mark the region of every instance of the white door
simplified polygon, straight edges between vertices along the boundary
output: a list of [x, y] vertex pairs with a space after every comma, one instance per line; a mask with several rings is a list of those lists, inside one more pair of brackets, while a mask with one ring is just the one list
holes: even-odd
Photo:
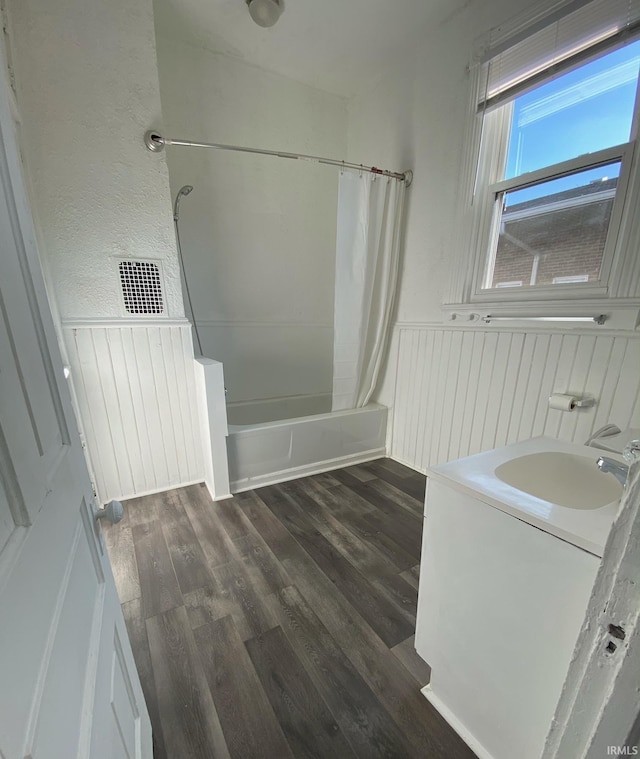
[[94, 520], [95, 504], [46, 297], [20, 168], [5, 67], [0, 64], [0, 758], [9, 759], [131, 758], [152, 756], [150, 724], [99, 526]]

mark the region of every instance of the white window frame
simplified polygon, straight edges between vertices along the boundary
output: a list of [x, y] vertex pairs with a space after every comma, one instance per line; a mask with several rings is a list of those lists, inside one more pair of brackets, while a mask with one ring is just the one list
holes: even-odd
[[[477, 113], [479, 69], [470, 69], [470, 81], [467, 137], [460, 184], [457, 217], [460, 221], [450, 289], [443, 308], [453, 318], [454, 312], [503, 313], [551, 314], [572, 311], [640, 307], [640, 214], [634, 212], [640, 202], [640, 150], [636, 149], [640, 111], [640, 86], [637, 91], [630, 142], [573, 159], [504, 181], [513, 104], [507, 103], [483, 115]], [[573, 283], [517, 288], [482, 289], [491, 243], [496, 241], [501, 214], [495, 212], [496, 193], [525, 186], [617, 160], [622, 162], [599, 280], [587, 283]]]

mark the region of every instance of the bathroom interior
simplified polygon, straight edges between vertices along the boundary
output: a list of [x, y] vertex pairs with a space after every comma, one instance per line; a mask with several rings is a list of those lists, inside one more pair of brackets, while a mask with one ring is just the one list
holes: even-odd
[[[582, 729], [572, 683], [591, 629], [605, 623], [606, 669], [631, 645], [632, 615], [601, 620], [594, 601], [615, 541], [637, 529], [626, 516], [638, 509], [640, 441], [640, 157], [637, 153], [640, 5], [636, 0], [399, 0], [134, 0], [3, 0], [4, 54], [24, 175], [47, 292], [97, 507], [109, 505], [100, 521], [153, 733], [153, 757], [383, 757], [569, 759], [605, 757], [612, 732]], [[640, 702], [618, 726], [617, 746], [632, 754], [640, 737]], [[637, 566], [628, 583], [640, 587]]]

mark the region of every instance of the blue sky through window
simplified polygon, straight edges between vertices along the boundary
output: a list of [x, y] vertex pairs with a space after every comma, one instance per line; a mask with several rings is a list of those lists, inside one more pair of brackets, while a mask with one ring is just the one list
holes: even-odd
[[[514, 100], [506, 173], [505, 177], [510, 178], [569, 159], [629, 141], [640, 65], [640, 39], [563, 75]], [[585, 177], [581, 173], [555, 181], [553, 190], [557, 192], [585, 184]], [[549, 193], [549, 186], [541, 185], [517, 192], [519, 202], [544, 196]], [[589, 181], [595, 181], [616, 176], [610, 165], [589, 171]]]

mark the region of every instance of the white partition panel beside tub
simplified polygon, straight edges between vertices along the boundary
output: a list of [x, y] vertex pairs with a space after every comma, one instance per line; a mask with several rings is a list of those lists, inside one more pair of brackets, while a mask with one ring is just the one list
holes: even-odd
[[218, 500], [230, 497], [228, 464], [227, 460], [226, 439], [228, 431], [223, 368], [223, 363], [204, 357], [196, 357], [195, 365], [196, 388], [204, 463], [205, 483], [213, 499]]
[[[387, 421], [387, 408], [377, 404], [368, 404], [365, 408], [309, 415], [251, 424], [229, 425], [227, 444], [231, 492], [237, 492], [370, 460], [384, 456]], [[256, 408], [256, 419], [262, 418], [262, 408]]]

